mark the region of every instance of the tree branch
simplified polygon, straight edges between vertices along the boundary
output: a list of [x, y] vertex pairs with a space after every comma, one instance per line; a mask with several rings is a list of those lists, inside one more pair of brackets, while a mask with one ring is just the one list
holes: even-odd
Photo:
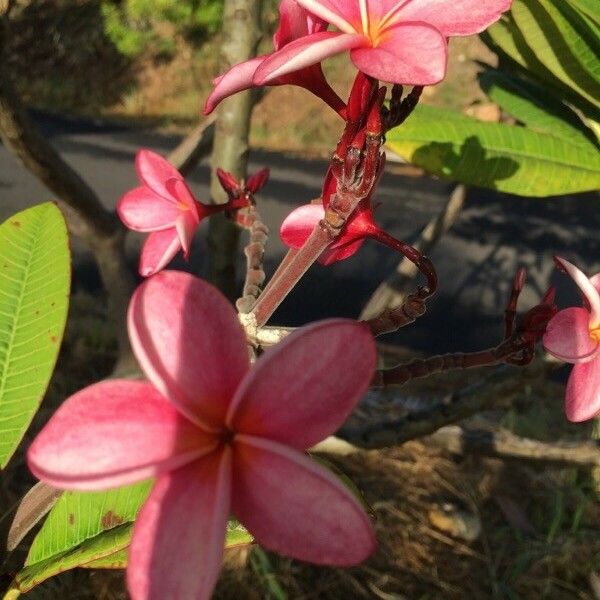
[[169, 155], [167, 160], [184, 176], [188, 175], [203, 158], [209, 155], [212, 150], [215, 136], [215, 132], [216, 112], [201, 121], [179, 144]]
[[247, 209], [246, 221], [246, 228], [249, 230], [250, 236], [249, 242], [244, 251], [246, 258], [246, 275], [242, 295], [235, 304], [240, 313], [249, 313], [252, 307], [259, 295], [266, 276], [263, 266], [263, 260], [269, 231], [267, 227], [263, 222], [256, 206], [252, 206]]
[[406, 400], [400, 389], [371, 390], [364, 399], [361, 412], [369, 417], [355, 415], [340, 429], [337, 436], [352, 444], [366, 449], [385, 448], [428, 435], [445, 426], [501, 404], [509, 404], [522, 393], [523, 389], [534, 380], [544, 376], [552, 370], [553, 366], [542, 358], [538, 358], [529, 367], [517, 370], [513, 367], [504, 365], [495, 368], [489, 376], [476, 383], [442, 398], [414, 408], [409, 401], [405, 414], [396, 418], [386, 418], [391, 406], [401, 404]]

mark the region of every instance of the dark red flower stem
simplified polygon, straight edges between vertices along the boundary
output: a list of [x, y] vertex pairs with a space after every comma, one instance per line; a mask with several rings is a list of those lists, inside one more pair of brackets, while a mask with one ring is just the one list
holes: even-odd
[[[472, 353], [458, 353], [435, 356], [425, 359], [419, 359], [390, 369], [377, 371], [372, 382], [373, 387], [384, 387], [390, 385], [402, 385], [413, 379], [423, 378], [443, 372], [495, 365], [507, 362], [507, 359], [516, 359], [518, 354], [525, 353], [525, 357], [529, 359], [525, 364], [530, 363], [532, 356], [527, 351], [530, 344], [517, 334], [495, 347]], [[510, 364], [516, 364], [511, 360]]]

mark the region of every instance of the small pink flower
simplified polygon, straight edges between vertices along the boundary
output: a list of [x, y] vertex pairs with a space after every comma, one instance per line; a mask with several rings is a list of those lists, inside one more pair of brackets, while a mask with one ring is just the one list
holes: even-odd
[[[279, 27], [274, 35], [273, 44], [276, 51], [282, 49], [295, 40], [313, 34], [324, 31], [327, 27], [327, 23], [305, 11], [295, 0], [282, 0], [279, 7], [280, 19]], [[214, 80], [214, 88], [206, 102], [204, 109], [205, 114], [211, 113], [218, 104], [225, 98], [243, 90], [253, 87], [253, 79], [257, 70], [270, 55], [263, 55], [234, 66], [224, 74]], [[287, 84], [300, 86], [305, 88], [329, 104], [336, 112], [343, 114], [345, 107], [344, 103], [328, 84], [319, 64], [312, 64], [307, 67], [291, 71], [280, 77], [271, 78], [268, 84], [273, 86]]]
[[447, 37], [476, 34], [497, 20], [510, 6], [512, 0], [296, 0], [299, 5], [316, 17], [336, 27], [338, 32], [321, 30], [310, 33], [288, 44], [263, 61], [258, 67], [254, 76], [254, 85], [267, 84], [292, 72], [318, 64], [327, 57], [349, 50], [352, 62], [361, 71], [378, 80], [401, 84], [424, 85], [434, 84], [444, 79], [447, 62]]
[[376, 365], [375, 343], [366, 325], [342, 319], [325, 321], [303, 328], [266, 353], [250, 368], [245, 336], [232, 307], [216, 289], [188, 274], [165, 271], [150, 278], [135, 292], [129, 310], [129, 333], [136, 356], [150, 382], [119, 380], [101, 382], [79, 392], [65, 402], [34, 441], [28, 452], [29, 469], [43, 481], [63, 489], [100, 490], [155, 477], [157, 481], [134, 526], [127, 575], [129, 591], [135, 600], [179, 598], [209, 599], [220, 570], [227, 519], [233, 513], [264, 548], [314, 563], [339, 566], [356, 565], [372, 553], [376, 545], [373, 528], [358, 499], [326, 469], [314, 462], [304, 451], [338, 429], [366, 390]]
[[125, 225], [132, 230], [150, 233], [142, 248], [139, 271], [141, 275], [147, 277], [164, 268], [182, 248], [186, 259], [188, 258], [193, 236], [202, 218], [208, 215], [212, 207], [200, 204], [194, 197], [183, 177], [171, 164], [158, 154], [146, 149], [139, 151], [136, 157], [136, 170], [142, 185], [126, 193], [118, 202], [117, 213]]
[[[348, 258], [355, 254], [369, 237], [377, 239], [382, 232], [373, 220], [373, 212], [370, 206], [361, 203], [356, 211], [352, 214], [342, 232], [338, 237], [319, 258], [320, 263], [326, 265]], [[325, 210], [321, 202], [313, 204], [309, 204], [301, 206], [290, 213], [283, 222], [280, 229], [280, 236], [284, 244], [293, 249], [298, 249], [302, 247], [316, 226], [325, 217]]]
[[572, 263], [557, 257], [557, 263], [575, 282], [583, 294], [586, 306], [568, 308], [557, 313], [548, 324], [543, 340], [543, 344], [546, 350], [561, 360], [574, 364], [567, 386], [565, 408], [567, 417], [570, 421], [579, 422], [590, 419], [600, 414], [600, 273], [590, 279]]

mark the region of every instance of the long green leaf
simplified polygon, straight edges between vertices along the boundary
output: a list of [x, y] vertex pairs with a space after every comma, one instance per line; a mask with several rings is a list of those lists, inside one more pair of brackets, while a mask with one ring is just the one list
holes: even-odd
[[458, 118], [450, 111], [423, 105], [418, 107], [405, 123], [388, 134], [387, 145], [400, 156], [431, 173], [464, 183], [527, 196], [539, 197], [600, 189], [600, 154], [561, 138], [506, 124], [486, 123], [465, 117]]
[[20, 212], [0, 225], [0, 469], [5, 467], [22, 438], [41, 402], [55, 365], [65, 327], [70, 286], [70, 262], [68, 238], [65, 222], [58, 208], [52, 203], [46, 203]]
[[512, 5], [511, 14], [524, 39], [537, 60], [557, 78], [595, 106], [600, 108], [600, 61], [598, 61], [598, 39], [582, 18], [571, 8], [562, 5], [560, 9], [550, 0], [515, 0]]
[[529, 127], [537, 131], [566, 138], [570, 142], [591, 146], [590, 151], [596, 144], [596, 138], [593, 132], [588, 128], [574, 111], [545, 89], [534, 83], [512, 75], [491, 68], [479, 75], [479, 82], [483, 91], [506, 112]]
[[[13, 589], [25, 592], [42, 582], [64, 571], [79, 567], [92, 568], [124, 568], [127, 563], [127, 549], [131, 541], [132, 526], [140, 508], [148, 496], [152, 482], [148, 481], [142, 483], [104, 492], [65, 492], [54, 506], [34, 540], [24, 567], [17, 575], [13, 583]], [[225, 548], [251, 543], [253, 537], [238, 523], [232, 519], [228, 525]]]

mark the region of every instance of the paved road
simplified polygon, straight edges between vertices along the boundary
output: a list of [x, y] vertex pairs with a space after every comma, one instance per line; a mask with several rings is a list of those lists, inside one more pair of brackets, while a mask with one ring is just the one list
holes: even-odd
[[[600, 197], [592, 194], [541, 200], [525, 200], [484, 190], [471, 190], [466, 207], [452, 232], [437, 247], [432, 256], [440, 273], [441, 289], [426, 318], [396, 336], [395, 340], [428, 351], [450, 351], [454, 349], [471, 349], [496, 340], [501, 322], [501, 312], [508, 285], [518, 264], [524, 264], [530, 269], [530, 283], [522, 299], [533, 302], [551, 279], [571, 301], [577, 297], [564, 278], [553, 273], [551, 258], [554, 253], [576, 260], [587, 269], [600, 271]], [[143, 145], [165, 154], [177, 144], [177, 138], [122, 126], [39, 115], [38, 119], [47, 136], [98, 193], [107, 206], [113, 208], [119, 196], [136, 184], [133, 162], [135, 151]], [[355, 316], [370, 293], [395, 267], [397, 257], [374, 243], [367, 243], [356, 257], [332, 267], [315, 266], [302, 283], [275, 316], [275, 322], [294, 324], [334, 315]], [[429, 178], [414, 178], [391, 173], [384, 176], [376, 201], [383, 203], [377, 213], [379, 222], [395, 235], [411, 241], [444, 203], [451, 187], [450, 183]], [[273, 232], [292, 208], [318, 195], [326, 163], [277, 154], [258, 152], [252, 154], [251, 169], [270, 166], [273, 178], [260, 197], [261, 211]], [[52, 197], [0, 146], [0, 215], [3, 219], [25, 206], [46, 200]], [[97, 290], [98, 281], [90, 255], [81, 244], [74, 243], [76, 283]], [[199, 199], [207, 198], [209, 169], [205, 161], [189, 180]], [[192, 255], [192, 267], [201, 274], [205, 268], [204, 238], [202, 229], [196, 239]], [[267, 258], [267, 266], [272, 269], [285, 250], [273, 234]], [[132, 234], [127, 244], [133, 264], [142, 237]]]

